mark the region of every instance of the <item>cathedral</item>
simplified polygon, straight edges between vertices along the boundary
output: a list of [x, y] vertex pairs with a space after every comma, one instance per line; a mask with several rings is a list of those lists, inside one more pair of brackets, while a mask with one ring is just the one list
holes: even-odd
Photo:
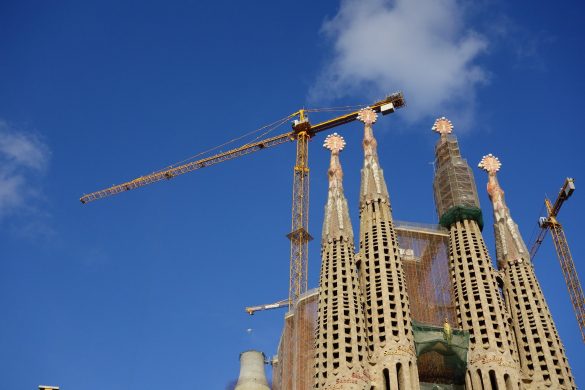
[[[349, 208], [343, 189], [342, 151], [346, 141], [337, 134], [328, 135], [323, 146], [329, 150], [328, 191], [321, 241], [321, 263], [319, 287], [304, 294], [293, 309], [287, 313], [277, 356], [273, 360], [273, 389], [368, 390], [466, 389], [471, 390], [576, 389], [563, 346], [532, 266], [529, 252], [507, 205], [497, 177], [501, 164], [497, 157], [490, 154], [483, 157], [478, 166], [487, 172], [487, 191], [492, 204], [497, 266], [493, 264], [482, 236], [483, 220], [472, 170], [462, 156], [450, 121], [443, 117], [436, 120], [432, 128], [439, 136], [435, 149], [434, 195], [439, 225], [411, 224], [394, 220], [386, 179], [378, 158], [377, 144], [373, 129], [378, 115], [366, 107], [357, 116], [364, 125], [363, 148], [364, 153], [359, 200], [359, 240], [355, 239]], [[236, 386], [238, 390], [268, 389], [267, 381], [249, 378]]]

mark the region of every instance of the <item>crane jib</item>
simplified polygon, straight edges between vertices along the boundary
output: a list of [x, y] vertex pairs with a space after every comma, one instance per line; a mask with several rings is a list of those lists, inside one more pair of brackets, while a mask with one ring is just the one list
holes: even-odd
[[[355, 111], [311, 126], [306, 118], [295, 127], [293, 131], [282, 134], [253, 143], [250, 143], [237, 148], [202, 159], [142, 176], [133, 180], [82, 196], [80, 200], [83, 204], [134, 189], [163, 180], [169, 180], [177, 176], [196, 170], [280, 144], [289, 141], [297, 140], [298, 134], [303, 131], [307, 133], [310, 137], [319, 132], [356, 120], [359, 111]], [[388, 96], [384, 99], [376, 102], [368, 107], [377, 112], [388, 113], [392, 112], [396, 108], [400, 108], [405, 106], [405, 101], [401, 91]], [[385, 112], [384, 107], [390, 106], [389, 110]], [[290, 116], [300, 115], [301, 111]]]
[[109, 188], [86, 195], [79, 199], [83, 204], [134, 189], [163, 180], [168, 180], [180, 175], [225, 161], [248, 154], [286, 142], [292, 141], [294, 139], [292, 131], [270, 138], [266, 139], [206, 158], [162, 171], [143, 176], [128, 182], [113, 186]]

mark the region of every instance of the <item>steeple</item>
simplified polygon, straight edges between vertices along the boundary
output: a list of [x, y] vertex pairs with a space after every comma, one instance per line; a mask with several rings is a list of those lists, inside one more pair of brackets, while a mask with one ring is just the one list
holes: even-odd
[[510, 212], [506, 205], [504, 197], [504, 192], [500, 186], [496, 174], [499, 170], [501, 166], [499, 159], [490, 153], [479, 162], [478, 167], [486, 171], [488, 175], [487, 191], [492, 202], [494, 221], [494, 228], [496, 236], [496, 257], [498, 262], [499, 268], [505, 268], [506, 264], [517, 262], [529, 261], [529, 253], [525, 244], [520, 234], [518, 227], [511, 218]]
[[488, 173], [487, 191], [491, 200], [493, 208], [496, 249], [498, 264], [504, 275], [504, 291], [507, 305], [512, 317], [513, 331], [517, 345], [521, 370], [521, 379], [526, 388], [542, 389], [546, 388], [557, 389], [576, 389], [562, 344], [560, 340], [550, 312], [530, 261], [530, 256], [517, 225], [512, 218], [504, 197], [504, 192], [497, 179], [497, 173], [501, 167], [500, 159], [488, 153], [477, 165]]
[[436, 120], [432, 129], [440, 134], [440, 139], [435, 146], [436, 166], [434, 182], [434, 190], [437, 210], [440, 218], [440, 223], [449, 230], [449, 265], [456, 303], [458, 327], [470, 332], [470, 347], [466, 378], [466, 388], [482, 390], [495, 388], [513, 390], [519, 389], [519, 369], [510, 327], [511, 320], [499, 291], [495, 272], [481, 233], [482, 220], [476, 188], [471, 169], [461, 156], [457, 139], [451, 134], [453, 127], [448, 119], [443, 117]]
[[322, 242], [330, 242], [334, 240], [345, 239], [353, 240], [353, 231], [350, 220], [348, 207], [343, 190], [343, 173], [339, 158], [339, 155], [345, 146], [344, 138], [334, 133], [326, 137], [323, 146], [331, 151], [330, 164], [328, 172], [328, 197], [325, 209], [325, 214], [322, 237]]
[[362, 171], [360, 199], [360, 207], [364, 202], [382, 200], [389, 204], [389, 197], [387, 187], [384, 178], [382, 169], [380, 168], [377, 151], [377, 142], [373, 134], [373, 125], [377, 119], [377, 114], [372, 110], [367, 108], [360, 111], [358, 115], [358, 120], [364, 122], [364, 137], [363, 141], [364, 157], [364, 167]]
[[402, 264], [391, 211], [389, 196], [382, 169], [379, 164], [375, 139], [372, 127], [376, 120], [376, 113], [368, 107], [360, 111], [358, 119], [365, 124], [363, 145], [364, 151], [364, 164], [361, 173], [360, 212], [360, 259], [358, 265], [365, 310], [367, 343], [371, 375], [375, 389], [418, 389], [419, 385], [410, 312], [410, 307]]
[[360, 390], [369, 389], [370, 378], [368, 373], [364, 368], [366, 355], [364, 333], [364, 316], [355, 261], [354, 238], [346, 199], [343, 192], [342, 180], [343, 174], [339, 159], [339, 154], [346, 144], [343, 138], [336, 134], [326, 137], [324, 147], [331, 151], [331, 160], [328, 172], [329, 186], [321, 246], [322, 263], [320, 276], [318, 314], [315, 349], [315, 389], [341, 388], [351, 390]]

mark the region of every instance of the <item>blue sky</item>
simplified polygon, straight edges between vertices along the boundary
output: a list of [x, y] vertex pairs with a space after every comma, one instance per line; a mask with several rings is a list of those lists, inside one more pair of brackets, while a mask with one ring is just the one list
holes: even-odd
[[[277, 301], [287, 296], [291, 189], [294, 144], [287, 144], [83, 207], [78, 201], [80, 195], [142, 175], [189, 157], [304, 108], [366, 104], [392, 91], [403, 90], [409, 106], [375, 125], [396, 220], [436, 223], [432, 192], [433, 120], [442, 114], [453, 120], [463, 153], [474, 168], [484, 154], [495, 153], [504, 164], [499, 176], [509, 206], [527, 242], [532, 234], [546, 193], [553, 198], [567, 175], [575, 177], [577, 190], [560, 214], [579, 271], [584, 275], [585, 244], [580, 240], [585, 204], [580, 185], [584, 169], [582, 123], [585, 57], [582, 53], [582, 4], [572, 0], [552, 7], [549, 2], [431, 0], [342, 2], [160, 2], [1, 1], [0, 5], [0, 351], [0, 374], [4, 388], [23, 390], [54, 383], [64, 389], [222, 389], [238, 375], [238, 353], [250, 347], [275, 354], [284, 312], [274, 311], [247, 316], [244, 306]], [[536, 271], [566, 348], [578, 387], [585, 387], [583, 346], [552, 243], [548, 237], [536, 259]], [[362, 129], [355, 123], [337, 129], [349, 142], [342, 156], [344, 185], [356, 228]], [[326, 193], [327, 153], [320, 147], [322, 135], [311, 144], [311, 232], [319, 238]], [[474, 169], [487, 226], [483, 233], [494, 256], [491, 208], [485, 190], [486, 174]], [[309, 286], [317, 286], [319, 265], [319, 239], [310, 246]]]

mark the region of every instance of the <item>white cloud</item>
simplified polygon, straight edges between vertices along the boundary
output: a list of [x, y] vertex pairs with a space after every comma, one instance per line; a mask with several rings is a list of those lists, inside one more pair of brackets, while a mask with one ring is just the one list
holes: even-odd
[[4, 121], [0, 120], [0, 220], [9, 215], [20, 211], [33, 210], [34, 200], [38, 198], [39, 188], [38, 178], [46, 169], [50, 155], [48, 147], [35, 135], [14, 130]]
[[333, 43], [333, 59], [326, 64], [310, 94], [310, 99], [320, 101], [352, 94], [359, 94], [375, 98], [400, 89], [404, 92], [408, 107], [400, 114], [411, 121], [433, 118], [439, 115], [452, 115], [469, 120], [472, 114], [476, 87], [486, 81], [486, 71], [476, 64], [476, 58], [488, 48], [486, 39], [466, 27], [461, 4], [456, 0], [342, 0], [340, 9], [336, 16], [324, 23], [323, 30]]

